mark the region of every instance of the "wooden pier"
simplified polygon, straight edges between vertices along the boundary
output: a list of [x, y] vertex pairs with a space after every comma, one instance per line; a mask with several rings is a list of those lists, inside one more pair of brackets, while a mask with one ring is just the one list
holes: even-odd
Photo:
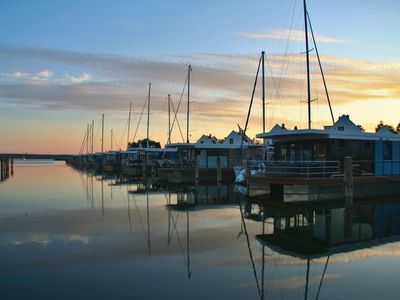
[[4, 158], [0, 158], [0, 181], [3, 181], [9, 178], [11, 174], [12, 177], [13, 175], [13, 170], [14, 160], [12, 159]]

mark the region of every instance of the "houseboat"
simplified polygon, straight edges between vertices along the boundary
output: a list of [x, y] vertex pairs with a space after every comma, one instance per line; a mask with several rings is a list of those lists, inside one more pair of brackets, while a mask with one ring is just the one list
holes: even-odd
[[219, 140], [215, 137], [211, 135], [202, 135], [196, 143], [175, 143], [167, 144], [165, 148], [173, 148], [177, 150], [177, 156], [175, 162], [159, 169], [159, 176], [160, 180], [168, 181], [173, 183], [186, 182], [196, 182], [196, 176], [199, 181], [216, 181], [220, 180], [233, 181], [235, 177], [234, 174], [234, 167], [241, 163], [241, 158], [261, 159], [263, 156], [263, 145], [254, 142], [246, 136], [244, 136], [233, 130], [225, 139]]
[[400, 135], [389, 131], [385, 126], [374, 133], [366, 132], [351, 121], [348, 115], [343, 115], [331, 126], [326, 126], [322, 129], [296, 129], [290, 130], [282, 126], [276, 125], [270, 132], [258, 134], [257, 138], [272, 139], [275, 148], [273, 161], [249, 161], [247, 172], [247, 181], [251, 197], [251, 191], [261, 191], [285, 202], [305, 201], [335, 200], [344, 198], [344, 161], [347, 156], [352, 158], [353, 193], [355, 199], [385, 196], [399, 196], [400, 180]]

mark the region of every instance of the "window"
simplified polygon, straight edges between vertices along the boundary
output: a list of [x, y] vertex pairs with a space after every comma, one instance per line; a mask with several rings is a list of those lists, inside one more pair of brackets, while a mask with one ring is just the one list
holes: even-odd
[[340, 126], [336, 129], [338, 129], [338, 131], [344, 131], [344, 126]]
[[387, 160], [392, 160], [392, 142], [388, 141], [384, 141], [383, 146], [383, 154], [384, 158], [382, 159]]
[[234, 143], [234, 139], [232, 138], [229, 139], [229, 144], [233, 144]]

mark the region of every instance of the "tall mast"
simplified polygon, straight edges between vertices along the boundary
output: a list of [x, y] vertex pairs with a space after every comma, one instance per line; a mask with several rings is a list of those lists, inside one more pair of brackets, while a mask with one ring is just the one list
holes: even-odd
[[170, 103], [171, 101], [170, 94], [168, 94], [168, 144], [171, 143], [171, 129], [170, 114]]
[[111, 149], [109, 150], [113, 150], [113, 131], [111, 128], [111, 142], [110, 140], [111, 145]]
[[151, 87], [151, 83], [149, 83], [148, 94], [148, 110], [147, 127], [147, 148], [149, 148], [149, 129], [150, 113], [150, 95]]
[[93, 155], [94, 149], [94, 120], [92, 120], [91, 131], [91, 152]]
[[128, 120], [128, 125], [127, 140], [127, 148], [129, 147], [129, 143], [130, 129], [131, 113], [132, 103], [130, 103], [129, 115]]
[[266, 52], [262, 51], [262, 87], [262, 101], [263, 119], [263, 133], [265, 133], [265, 120], [266, 122], [265, 113], [265, 61], [265, 53]]
[[305, 32], [306, 52], [307, 76], [307, 95], [308, 113], [308, 128], [311, 129], [311, 101], [310, 82], [310, 74], [309, 57], [309, 53], [308, 34], [308, 30], [307, 13], [306, 0], [303, 0], [304, 8], [304, 12]]
[[187, 102], [187, 143], [189, 143], [189, 116], [190, 98], [190, 74], [192, 70], [191, 65], [189, 65], [188, 68], [188, 85]]
[[101, 151], [103, 154], [104, 150], [104, 112], [102, 115], [102, 131], [101, 146]]
[[89, 144], [89, 131], [90, 133], [89, 128], [89, 122], [87, 125], [86, 143], [86, 154], [88, 154]]

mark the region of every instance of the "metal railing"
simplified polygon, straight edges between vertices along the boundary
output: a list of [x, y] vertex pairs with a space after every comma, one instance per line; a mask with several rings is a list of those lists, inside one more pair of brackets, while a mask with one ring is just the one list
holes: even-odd
[[163, 168], [167, 168], [182, 169], [194, 169], [196, 166], [196, 161], [194, 160], [180, 160], [176, 161], [169, 161], [165, 162], [165, 161], [160, 164]]
[[343, 175], [340, 169], [340, 161], [275, 161], [253, 160], [247, 162], [247, 169], [251, 175], [259, 175], [269, 177], [291, 177], [314, 178], [328, 178], [341, 176]]

